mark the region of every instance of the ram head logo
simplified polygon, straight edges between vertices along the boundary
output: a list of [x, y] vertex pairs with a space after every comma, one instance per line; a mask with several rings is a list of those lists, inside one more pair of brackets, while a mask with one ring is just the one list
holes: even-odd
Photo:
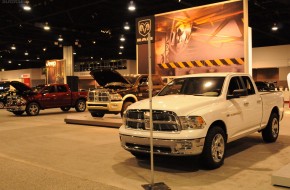
[[143, 36], [147, 36], [148, 34], [151, 30], [151, 21], [150, 19], [146, 19], [144, 20], [140, 20], [138, 23], [138, 30], [139, 34]]

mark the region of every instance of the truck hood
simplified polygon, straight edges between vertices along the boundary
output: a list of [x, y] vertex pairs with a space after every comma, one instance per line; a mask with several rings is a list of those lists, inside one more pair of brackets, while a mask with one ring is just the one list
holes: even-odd
[[130, 82], [123, 77], [120, 73], [115, 70], [111, 69], [95, 69], [91, 71], [90, 74], [98, 83], [99, 85], [104, 86], [109, 83], [116, 82], [128, 84], [132, 84]]
[[[156, 96], [152, 98], [152, 109], [155, 110], [161, 110], [172, 111], [176, 113], [177, 115], [181, 116], [185, 116], [195, 111], [203, 108], [207, 105], [207, 108], [212, 104], [216, 103], [218, 98], [218, 97], [203, 96], [183, 95], [168, 95], [166, 96]], [[145, 99], [137, 102], [131, 105], [128, 109], [149, 109], [149, 99]]]
[[21, 93], [25, 92], [26, 91], [32, 91], [32, 89], [30, 87], [23, 83], [18, 81], [11, 81], [10, 84], [11, 86], [15, 88], [15, 89]]

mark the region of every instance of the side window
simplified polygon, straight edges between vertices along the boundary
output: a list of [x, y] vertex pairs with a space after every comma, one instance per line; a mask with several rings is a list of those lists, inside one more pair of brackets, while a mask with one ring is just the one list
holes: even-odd
[[50, 86], [48, 87], [49, 91], [48, 89], [49, 93], [55, 93], [56, 92], [55, 87], [56, 86]]
[[245, 76], [242, 76], [243, 81], [247, 90], [249, 96], [250, 95], [255, 94], [255, 90], [253, 85], [249, 77]]
[[239, 77], [234, 77], [232, 78], [231, 78], [228, 89], [227, 95], [233, 95], [233, 91], [239, 89], [243, 89], [243, 86], [242, 85]]
[[142, 77], [139, 82], [139, 85], [143, 83], [149, 82], [148, 81], [148, 77]]
[[66, 87], [62, 85], [58, 85], [57, 88], [57, 92], [67, 92], [67, 88]]

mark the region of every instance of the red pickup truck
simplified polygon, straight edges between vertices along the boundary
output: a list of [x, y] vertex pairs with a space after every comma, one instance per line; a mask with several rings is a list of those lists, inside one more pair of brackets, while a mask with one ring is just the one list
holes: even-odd
[[41, 90], [37, 92], [32, 90], [33, 89], [23, 83], [17, 81], [13, 81], [9, 83], [15, 90], [8, 92], [10, 93], [7, 97], [7, 102], [6, 109], [16, 115], [21, 115], [26, 111], [27, 115], [34, 116], [38, 115], [40, 110], [51, 108], [59, 108], [63, 111], [69, 111], [71, 107], [74, 107], [78, 112], [82, 112], [86, 110], [87, 92], [72, 92], [67, 84], [52, 84], [44, 86]]

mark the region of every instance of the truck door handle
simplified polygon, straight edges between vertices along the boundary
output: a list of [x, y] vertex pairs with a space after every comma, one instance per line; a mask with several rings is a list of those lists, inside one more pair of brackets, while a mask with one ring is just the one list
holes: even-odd
[[244, 102], [244, 106], [248, 106], [249, 104], [249, 102]]

